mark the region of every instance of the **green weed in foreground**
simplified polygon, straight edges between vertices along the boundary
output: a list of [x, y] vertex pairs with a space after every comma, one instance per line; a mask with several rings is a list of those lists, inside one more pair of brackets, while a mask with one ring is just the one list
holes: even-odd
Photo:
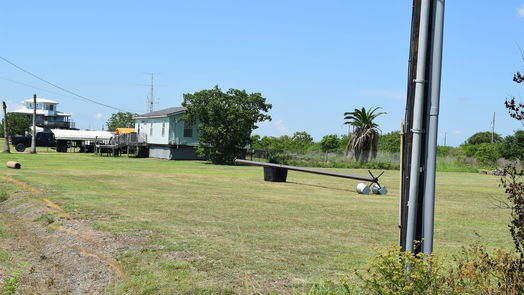
[[4, 191], [0, 191], [0, 202], [3, 202], [9, 199], [9, 193], [8, 193]]
[[20, 272], [18, 271], [14, 271], [16, 272], [11, 273], [5, 280], [3, 284], [1, 291], [0, 289], [0, 294], [5, 295], [12, 295], [16, 293], [17, 286], [19, 281]]
[[524, 284], [524, 274], [515, 267], [519, 260], [518, 256], [513, 252], [500, 249], [489, 251], [479, 245], [466, 248], [449, 262], [445, 263], [435, 255], [427, 256], [423, 254], [413, 255], [408, 252], [401, 252], [399, 247], [393, 247], [378, 251], [377, 254], [365, 268], [356, 272], [357, 276], [337, 282], [328, 282], [313, 286], [307, 295], [350, 295], [354, 294], [385, 295], [423, 295], [492, 294], [520, 295]]

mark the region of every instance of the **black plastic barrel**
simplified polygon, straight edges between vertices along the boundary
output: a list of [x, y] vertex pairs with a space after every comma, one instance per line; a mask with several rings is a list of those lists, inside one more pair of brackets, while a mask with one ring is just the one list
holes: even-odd
[[264, 179], [265, 181], [276, 182], [286, 182], [288, 169], [273, 167], [264, 167]]

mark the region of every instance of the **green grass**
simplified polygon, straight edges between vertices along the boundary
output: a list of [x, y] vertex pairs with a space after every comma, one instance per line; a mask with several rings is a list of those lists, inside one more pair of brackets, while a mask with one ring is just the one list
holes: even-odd
[[[205, 162], [103, 157], [87, 154], [41, 153], [35, 155], [24, 153], [0, 154], [0, 163], [15, 159], [22, 164], [21, 170], [3, 168], [2, 174], [21, 180], [45, 193], [45, 197], [59, 204], [74, 217], [92, 221], [97, 229], [131, 237], [146, 237], [150, 240], [144, 245], [131, 244], [121, 250], [119, 259], [130, 278], [115, 287], [121, 293], [127, 291], [142, 294], [212, 294], [245, 293], [277, 291], [283, 293], [306, 290], [312, 283], [341, 278], [365, 264], [373, 254], [373, 248], [398, 244], [398, 217], [399, 171], [387, 171], [381, 179], [390, 192], [385, 196], [355, 194], [356, 181], [290, 171], [287, 183], [269, 183], [262, 180], [262, 168], [247, 166], [216, 166]], [[508, 231], [509, 211], [497, 208], [495, 199], [504, 199], [496, 177], [481, 174], [440, 172], [438, 178], [435, 230], [435, 253], [443, 255], [457, 254], [461, 247], [477, 242], [488, 247], [512, 247]], [[341, 172], [367, 175], [367, 170], [333, 169]]]

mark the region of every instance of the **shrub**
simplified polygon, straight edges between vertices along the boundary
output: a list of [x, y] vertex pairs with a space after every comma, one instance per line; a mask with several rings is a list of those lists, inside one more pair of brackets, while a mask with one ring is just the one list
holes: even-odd
[[283, 164], [287, 165], [289, 162], [289, 157], [284, 151], [276, 149], [271, 149], [267, 154], [269, 164], [270, 163], [279, 164]]
[[358, 278], [361, 280], [360, 287], [362, 294], [381, 294], [385, 295], [389, 294], [393, 295], [432, 294], [441, 294], [438, 292], [442, 279], [440, 261], [433, 256], [426, 256], [422, 253], [414, 255], [409, 252], [402, 252], [400, 247], [390, 247], [386, 249], [378, 251], [378, 255], [373, 258], [367, 268], [363, 271], [356, 273]]
[[516, 253], [507, 251], [500, 249], [491, 254], [486, 251], [486, 249], [480, 246], [473, 246], [468, 249], [463, 249], [462, 255], [456, 259], [444, 280], [441, 289], [441, 294], [512, 294], [510, 295], [524, 294], [524, 274], [519, 264], [519, 257]]

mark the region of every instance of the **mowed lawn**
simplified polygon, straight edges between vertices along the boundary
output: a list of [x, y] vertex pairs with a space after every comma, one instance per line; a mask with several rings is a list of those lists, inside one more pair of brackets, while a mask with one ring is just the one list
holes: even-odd
[[[236, 293], [301, 292], [313, 283], [339, 279], [352, 274], [353, 270], [363, 266], [374, 253], [374, 248], [398, 244], [398, 217], [399, 171], [386, 171], [380, 181], [389, 188], [388, 196], [358, 195], [355, 191], [356, 181], [290, 171], [287, 183], [263, 182], [262, 167], [242, 166], [219, 166], [200, 161], [172, 161], [148, 159], [100, 157], [90, 154], [42, 152], [36, 155], [16, 153], [0, 154], [1, 174], [18, 179], [44, 192], [45, 197], [57, 203], [75, 218], [90, 220], [96, 229], [143, 240], [142, 244], [134, 244], [121, 249], [119, 260], [130, 278], [116, 285], [117, 293], [157, 294]], [[496, 177], [469, 173], [438, 173], [435, 231], [435, 253], [442, 255], [451, 255], [459, 252], [461, 247], [476, 243], [489, 247], [512, 247], [508, 230], [509, 210], [497, 208], [498, 200], [505, 199]], [[18, 160], [22, 165], [22, 170], [6, 169], [4, 163], [9, 160]], [[367, 175], [367, 170], [333, 169], [340, 172]]]

